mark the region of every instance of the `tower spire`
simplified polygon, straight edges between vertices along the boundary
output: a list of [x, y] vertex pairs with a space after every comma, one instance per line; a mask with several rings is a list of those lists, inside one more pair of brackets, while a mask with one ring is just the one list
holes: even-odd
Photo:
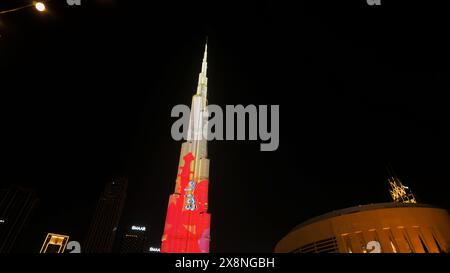
[[206, 64], [207, 60], [207, 45], [208, 41], [206, 39], [205, 48], [203, 62], [205, 62]]
[[206, 40], [202, 64], [201, 73], [200, 71], [197, 89], [197, 95], [199, 95], [203, 97], [206, 101], [207, 91], [207, 84], [208, 80], [207, 75], [207, 42]]

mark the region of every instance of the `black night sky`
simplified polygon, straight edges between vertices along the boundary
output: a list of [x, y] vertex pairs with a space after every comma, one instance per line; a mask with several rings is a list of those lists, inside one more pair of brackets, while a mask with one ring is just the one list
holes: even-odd
[[[449, 18], [444, 9], [421, 1], [420, 5], [409, 1], [384, 1], [380, 7], [368, 6], [365, 0], [345, 1], [305, 1], [290, 5], [269, 0], [247, 1], [156, 1], [82, 0], [81, 7], [69, 7], [64, 0], [48, 3], [49, 12], [40, 15], [33, 8], [0, 16], [0, 63], [2, 188], [15, 184], [34, 188], [40, 198], [40, 203], [27, 232], [21, 251], [37, 252], [47, 232], [67, 234], [74, 240], [83, 241], [100, 194], [106, 182], [116, 176], [127, 176], [129, 180], [128, 196], [121, 227], [137, 224], [149, 227], [152, 242], [157, 245], [161, 238], [169, 194], [173, 192], [181, 144], [171, 139], [170, 130], [175, 118], [170, 117], [172, 106], [179, 104], [189, 104], [195, 91], [205, 40], [208, 35], [208, 89], [209, 103], [224, 106], [228, 104], [280, 105], [280, 146], [276, 152], [260, 152], [259, 141], [214, 141], [209, 144], [210, 172], [211, 251], [216, 252], [271, 252], [278, 241], [294, 226], [314, 216], [334, 210], [357, 205], [390, 201], [386, 167], [390, 163], [402, 181], [411, 188], [421, 202], [449, 209], [450, 157], [449, 141], [450, 111], [447, 93], [450, 89], [448, 26]], [[0, 3], [0, 10], [26, 2], [7, 0]]]

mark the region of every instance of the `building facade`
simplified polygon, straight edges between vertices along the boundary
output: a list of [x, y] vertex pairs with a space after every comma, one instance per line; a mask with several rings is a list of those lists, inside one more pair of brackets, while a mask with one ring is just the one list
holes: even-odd
[[207, 128], [209, 115], [207, 108], [207, 44], [205, 48], [201, 71], [199, 77], [197, 91], [192, 100], [189, 125], [187, 136], [187, 141], [182, 144], [179, 162], [178, 174], [176, 180], [174, 193], [169, 198], [167, 213], [161, 247], [161, 252], [178, 253], [205, 253], [209, 252], [210, 235], [210, 216], [208, 209], [209, 160], [207, 150], [207, 139], [204, 135], [203, 129]]
[[141, 226], [133, 225], [126, 231], [122, 239], [120, 252], [123, 253], [143, 253], [147, 252], [147, 229], [145, 226]]
[[12, 186], [9, 188], [4, 190], [0, 190], [0, 253], [10, 253], [13, 249], [14, 245], [29, 221], [30, 216], [38, 201], [36, 194], [31, 190], [16, 186]]
[[380, 203], [349, 208], [332, 212], [312, 219], [297, 226], [290, 232], [276, 245], [275, 252], [280, 253], [450, 253], [450, 216], [446, 210], [427, 205], [410, 203]]
[[105, 189], [101, 195], [99, 202], [95, 211], [94, 215], [87, 237], [83, 246], [83, 253], [109, 253], [113, 251], [113, 246], [115, 242], [118, 227], [124, 205], [125, 204], [128, 181], [124, 177], [119, 179], [115, 179], [107, 183]]
[[69, 236], [65, 235], [50, 233], [48, 233], [41, 248], [40, 253], [63, 253], [66, 249], [69, 240]]

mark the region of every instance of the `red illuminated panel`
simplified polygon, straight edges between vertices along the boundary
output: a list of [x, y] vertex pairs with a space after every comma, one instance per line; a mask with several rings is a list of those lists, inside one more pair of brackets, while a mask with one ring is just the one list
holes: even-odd
[[172, 253], [209, 253], [210, 231], [210, 215], [207, 211], [208, 205], [208, 180], [190, 181], [191, 171], [191, 165], [195, 158], [191, 152], [183, 157], [184, 163], [178, 175], [179, 179], [179, 190], [170, 196], [169, 201], [166, 219], [164, 232], [162, 240], [161, 252]]

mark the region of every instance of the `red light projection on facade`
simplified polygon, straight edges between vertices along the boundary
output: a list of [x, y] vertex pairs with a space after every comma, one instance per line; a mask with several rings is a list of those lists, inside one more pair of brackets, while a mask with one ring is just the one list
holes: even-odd
[[210, 229], [210, 215], [207, 211], [208, 205], [208, 179], [194, 181], [193, 177], [194, 175], [193, 169], [195, 158], [192, 151], [183, 156], [184, 165], [180, 167], [175, 190], [175, 193], [170, 196], [164, 232], [162, 240], [161, 252], [174, 253], [209, 253]]
[[186, 142], [182, 143], [178, 171], [174, 193], [170, 195], [164, 231], [162, 238], [161, 252], [172, 253], [209, 253], [210, 231], [210, 225], [211, 215], [207, 212], [208, 206], [209, 162], [207, 151], [207, 138], [198, 138], [198, 136], [203, 135], [203, 129], [208, 127], [207, 92], [207, 45], [205, 45], [205, 50], [196, 93], [192, 98], [192, 102]]

